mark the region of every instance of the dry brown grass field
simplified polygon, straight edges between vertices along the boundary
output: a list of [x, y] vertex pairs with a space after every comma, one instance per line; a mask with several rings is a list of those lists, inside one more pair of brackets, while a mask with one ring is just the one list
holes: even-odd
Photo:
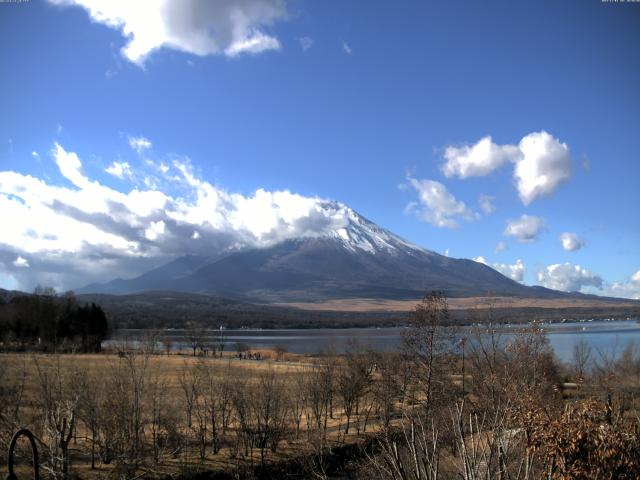
[[[598, 357], [585, 346], [575, 351], [571, 364], [558, 364], [543, 330], [534, 324], [517, 330], [504, 343], [499, 329], [485, 326], [472, 330], [463, 353], [451, 348], [456, 329], [446, 324], [447, 306], [443, 298], [432, 294], [417, 306], [401, 352], [370, 352], [352, 343], [344, 354], [311, 357], [263, 351], [260, 360], [241, 359], [228, 351], [222, 357], [189, 355], [186, 351], [168, 354], [155, 350], [124, 350], [94, 354], [0, 353], [0, 448], [6, 448], [12, 433], [25, 426], [34, 432], [39, 442], [43, 474], [51, 479], [91, 478], [137, 479], [142, 478], [260, 478], [449, 479], [485, 480], [490, 478], [575, 480], [588, 478], [629, 479], [640, 476], [640, 430], [638, 400], [640, 392], [640, 350], [630, 345], [617, 357]], [[28, 475], [28, 452], [22, 447], [18, 471]]]
[[[365, 425], [364, 412], [352, 413], [350, 433], [345, 433], [346, 417], [335, 392], [331, 405], [316, 404], [315, 418], [311, 406], [293, 406], [290, 402], [307, 401], [303, 392], [314, 372], [331, 363], [331, 369], [340, 368], [341, 359], [304, 357], [286, 353], [282, 361], [274, 361], [275, 352], [261, 350], [262, 360], [239, 360], [235, 354], [226, 354], [221, 358], [194, 356], [184, 353], [144, 355], [138, 352], [91, 354], [44, 354], [16, 353], [0, 354], [0, 362], [4, 373], [3, 386], [13, 387], [22, 382], [20, 395], [21, 407], [15, 426], [28, 426], [44, 444], [53, 442], [42, 428], [44, 405], [39, 402], [45, 391], [60, 389], [52, 401], [63, 404], [74, 398], [80, 412], [84, 392], [78, 391], [87, 380], [102, 398], [97, 400], [106, 405], [110, 396], [119, 394], [108, 386], [119, 380], [112, 377], [119, 374], [125, 383], [138, 381], [136, 376], [140, 374], [143, 384], [140, 394], [145, 397], [140, 412], [144, 417], [140, 429], [145, 452], [132, 470], [152, 476], [176, 475], [200, 471], [221, 471], [232, 472], [246, 466], [274, 463], [314, 454], [319, 446], [324, 449], [359, 441], [379, 427], [380, 423], [371, 413], [373, 398], [358, 399], [367, 416]], [[229, 412], [230, 418], [218, 450], [214, 453], [209, 436], [202, 440], [204, 452], [200, 454], [199, 436], [203, 428], [212, 429], [208, 423], [212, 406], [205, 397], [224, 382], [228, 395], [246, 395], [246, 401], [254, 401], [256, 396], [271, 395], [284, 405], [273, 409], [272, 416], [282, 415], [283, 434], [277, 449], [266, 448], [263, 459], [253, 439], [249, 451], [245, 448], [237, 413]], [[68, 454], [72, 472], [83, 478], [103, 478], [123, 475], [113, 460], [108, 463], [97, 461], [92, 469], [89, 454], [92, 441], [88, 418], [77, 415]], [[163, 452], [158, 459], [151, 459], [153, 447], [148, 445], [152, 440], [154, 425], [151, 411], [159, 398], [174, 423], [173, 427], [180, 436], [180, 444]], [[265, 380], [273, 381], [278, 390], [266, 391], [261, 386]], [[25, 474], [30, 470], [24, 460], [18, 470]], [[192, 412], [188, 413], [189, 394], [194, 394]], [[126, 409], [131, 398], [118, 406]], [[110, 411], [109, 415], [118, 416], [118, 411]], [[40, 460], [46, 459], [44, 448]], [[8, 438], [5, 430], [3, 444]], [[316, 426], [321, 422], [320, 433]], [[332, 410], [322, 412], [327, 406]], [[262, 402], [258, 408], [266, 408]], [[60, 405], [48, 406], [59, 409]]]
[[[486, 297], [466, 297], [464, 298], [448, 298], [448, 306], [450, 310], [456, 310], [520, 308], [541, 308], [548, 309], [579, 308], [583, 309], [594, 308], [638, 308], [638, 301], [626, 301], [622, 299], [613, 300], [591, 299], [544, 299], [513, 297], [493, 297], [489, 303]], [[363, 312], [408, 312], [414, 309], [419, 299], [409, 300], [391, 300], [368, 298], [355, 298], [351, 299], [338, 299], [321, 302], [308, 302], [278, 303], [274, 305], [293, 307], [307, 310], [330, 311]]]

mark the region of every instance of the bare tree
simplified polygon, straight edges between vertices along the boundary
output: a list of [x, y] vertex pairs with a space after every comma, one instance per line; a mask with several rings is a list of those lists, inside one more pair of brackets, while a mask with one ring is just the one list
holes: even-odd
[[511, 390], [511, 377], [513, 373], [510, 368], [508, 355], [505, 348], [507, 343], [502, 332], [495, 324], [494, 311], [495, 299], [490, 295], [485, 298], [484, 303], [479, 309], [483, 322], [473, 327], [465, 343], [465, 347], [469, 352], [465, 359], [469, 361], [472, 390], [475, 394], [477, 407], [485, 411], [493, 411], [498, 410], [506, 404]]
[[101, 454], [107, 463], [115, 458], [118, 467], [128, 468], [137, 468], [143, 459], [144, 451], [144, 436], [146, 417], [144, 413], [145, 401], [147, 390], [149, 356], [147, 352], [142, 352], [133, 350], [119, 356], [110, 366], [109, 374], [105, 379], [107, 393], [104, 399], [104, 417], [102, 429]]
[[353, 412], [357, 416], [359, 412], [360, 401], [369, 390], [372, 380], [373, 365], [370, 360], [369, 356], [364, 354], [356, 343], [349, 343], [344, 357], [345, 361], [345, 365], [339, 371], [337, 381], [337, 390], [343, 401], [343, 406], [346, 419], [345, 434], [349, 433], [350, 422]]
[[200, 325], [192, 324], [186, 329], [185, 333], [187, 341], [189, 345], [193, 352], [193, 356], [196, 356], [197, 350], [202, 348], [205, 337], [205, 333], [204, 329]]
[[201, 362], [197, 365], [191, 367], [192, 375], [191, 387], [193, 395], [193, 410], [195, 421], [192, 425], [192, 427], [198, 447], [198, 451], [200, 462], [204, 462], [206, 455], [206, 449], [208, 437], [208, 427], [211, 417], [211, 405], [207, 395], [208, 373], [205, 363]]
[[373, 383], [372, 390], [377, 412], [382, 422], [383, 429], [387, 429], [390, 425], [397, 403], [403, 397], [404, 379], [404, 373], [407, 369], [406, 364], [402, 355], [398, 353], [377, 353], [375, 356], [375, 368], [377, 373], [377, 377]]
[[264, 465], [265, 452], [268, 447], [275, 454], [278, 445], [286, 432], [289, 404], [285, 395], [285, 386], [283, 378], [270, 369], [265, 372], [261, 373], [255, 386], [253, 386], [251, 406], [255, 423], [255, 434], [257, 445], [260, 450], [261, 462]]
[[95, 469], [96, 457], [96, 446], [98, 446], [101, 427], [101, 397], [105, 394], [101, 390], [101, 382], [94, 372], [87, 371], [80, 377], [79, 419], [82, 421], [90, 436], [88, 439], [90, 446], [91, 470]]
[[155, 370], [150, 373], [148, 381], [146, 409], [148, 417], [148, 422], [147, 429], [151, 437], [151, 442], [153, 458], [153, 463], [158, 464], [164, 455], [177, 453], [180, 447], [180, 440], [178, 430], [178, 422], [176, 417], [175, 410], [170, 403], [168, 391], [168, 382], [166, 377], [162, 371]]
[[[299, 437], [302, 419], [303, 415], [308, 411], [308, 392], [305, 375], [304, 373], [298, 373], [290, 375], [287, 387], [287, 394], [290, 400], [291, 413], [293, 422], [295, 426], [295, 438], [298, 439]], [[307, 424], [309, 423], [307, 418]]]
[[584, 339], [580, 339], [573, 347], [573, 363], [578, 381], [583, 381], [587, 372], [591, 358], [592, 352], [591, 346]]
[[202, 369], [193, 367], [189, 362], [185, 361], [180, 373], [178, 380], [182, 391], [186, 415], [187, 427], [192, 428], [192, 420], [194, 408], [201, 390], [201, 383], [203, 380]]
[[215, 343], [216, 349], [218, 352], [221, 359], [225, 348], [226, 344], [226, 338], [224, 334], [224, 330], [222, 324], [219, 329], [219, 332], [214, 341]]
[[67, 479], [69, 475], [70, 460], [69, 445], [76, 426], [81, 384], [78, 380], [79, 372], [74, 369], [64, 369], [61, 365], [59, 357], [50, 364], [44, 364], [34, 358], [38, 377], [38, 383], [39, 391], [38, 400], [43, 422], [43, 432], [46, 436], [49, 456], [49, 461], [46, 468], [53, 477]]
[[444, 387], [445, 378], [444, 369], [447, 364], [446, 355], [450, 353], [453, 339], [450, 329], [450, 321], [447, 301], [443, 293], [434, 291], [424, 297], [416, 307], [411, 318], [409, 329], [404, 332], [404, 339], [412, 365], [413, 379], [419, 389], [419, 393], [413, 400], [421, 404], [427, 413], [434, 404], [434, 392]]
[[398, 435], [391, 435], [388, 431], [383, 435], [379, 437], [380, 454], [376, 456], [371, 456], [370, 460], [377, 472], [378, 478], [394, 480], [438, 480], [440, 472], [440, 451], [439, 434], [433, 423], [426, 424], [422, 415], [414, 416], [404, 416], [400, 424], [400, 431]]
[[155, 355], [158, 348], [158, 344], [160, 339], [160, 332], [157, 330], [146, 330], [142, 335], [140, 342], [140, 349], [148, 355]]

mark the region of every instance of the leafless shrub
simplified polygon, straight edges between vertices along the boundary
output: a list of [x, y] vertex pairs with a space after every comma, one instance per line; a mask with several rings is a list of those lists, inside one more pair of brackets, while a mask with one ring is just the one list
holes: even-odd
[[577, 379], [581, 382], [585, 380], [585, 376], [588, 372], [592, 355], [592, 349], [588, 342], [581, 338], [574, 346], [572, 352], [572, 363]]
[[637, 419], [631, 420], [613, 414], [611, 402], [603, 403], [592, 399], [577, 405], [567, 405], [561, 415], [549, 418], [542, 409], [538, 409], [530, 412], [528, 416], [531, 431], [532, 447], [544, 457], [544, 476], [549, 479], [568, 480], [588, 478], [609, 479], [634, 479], [640, 477], [640, 439]]
[[44, 467], [52, 477], [67, 479], [69, 475], [70, 460], [69, 447], [76, 426], [80, 395], [79, 391], [82, 384], [79, 380], [80, 372], [74, 368], [68, 370], [61, 367], [59, 357], [50, 363], [44, 363], [34, 358], [38, 379], [38, 406], [41, 413], [43, 436], [46, 442], [48, 461]]
[[168, 393], [168, 383], [164, 373], [155, 371], [150, 374], [148, 383], [146, 403], [145, 409], [147, 414], [147, 430], [150, 436], [153, 459], [154, 464], [159, 464], [163, 457], [168, 455], [173, 456], [179, 452], [181, 446], [180, 435], [178, 425], [178, 419], [174, 407], [171, 403]]
[[115, 459], [117, 467], [126, 469], [137, 468], [141, 463], [144, 456], [144, 439], [146, 418], [144, 412], [146, 391], [148, 378], [147, 374], [149, 361], [149, 354], [133, 351], [125, 353], [112, 362], [105, 378], [105, 394], [102, 408], [103, 412], [100, 444], [103, 463], [109, 463]]
[[439, 434], [433, 423], [425, 420], [424, 416], [412, 412], [402, 417], [397, 434], [387, 430], [379, 439], [380, 455], [370, 457], [371, 461], [377, 470], [381, 478], [396, 480], [438, 480], [440, 472], [440, 455]]

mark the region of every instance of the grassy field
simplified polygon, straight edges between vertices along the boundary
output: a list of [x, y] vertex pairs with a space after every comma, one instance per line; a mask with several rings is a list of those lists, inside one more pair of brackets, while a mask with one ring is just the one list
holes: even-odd
[[[519, 309], [528, 308], [551, 309], [568, 309], [577, 308], [581, 309], [618, 308], [640, 308], [640, 303], [632, 300], [591, 298], [579, 299], [544, 299], [513, 297], [492, 297], [490, 303], [487, 297], [468, 297], [464, 298], [447, 298], [449, 309], [454, 311], [458, 310], [489, 309]], [[306, 310], [318, 311], [357, 312], [408, 312], [413, 311], [419, 298], [412, 300], [393, 300], [366, 298], [354, 298], [352, 299], [339, 299], [316, 302], [279, 303], [273, 305], [298, 308]]]
[[[351, 428], [349, 434], [345, 434], [345, 413], [335, 392], [330, 405], [322, 405], [322, 400], [313, 407], [305, 390], [314, 372], [335, 359], [316, 359], [287, 354], [282, 362], [273, 360], [274, 352], [262, 351], [262, 360], [239, 360], [236, 355], [229, 354], [220, 358], [191, 356], [186, 354], [121, 356], [115, 353], [93, 354], [1, 354], [2, 387], [11, 390], [21, 383], [21, 408], [15, 425], [30, 427], [44, 443], [52, 444], [51, 432], [43, 426], [47, 418], [47, 409], [54, 409], [72, 400], [76, 403], [76, 424], [69, 449], [72, 471], [84, 478], [110, 477], [118, 474], [114, 460], [107, 464], [99, 461], [96, 454], [95, 468], [91, 468], [90, 455], [92, 439], [89, 417], [83, 404], [84, 392], [77, 391], [81, 385], [99, 396], [98, 402], [107, 412], [111, 396], [116, 395], [124, 388], [125, 402], [113, 404], [105, 415], [118, 416], [136, 394], [129, 383], [143, 381], [140, 429], [143, 448], [134, 470], [155, 475], [177, 474], [196, 471], [235, 471], [249, 465], [270, 464], [314, 454], [320, 448], [326, 449], [360, 441], [365, 437], [364, 415], [366, 410], [366, 434], [374, 431], [381, 423], [371, 415], [373, 397], [359, 399], [359, 406], [365, 410], [350, 415]], [[258, 418], [266, 404], [260, 399], [260, 395], [270, 395], [282, 405], [271, 412], [274, 417], [280, 416], [283, 428], [276, 448], [265, 448], [263, 459], [259, 451], [259, 440], [251, 439], [247, 448], [246, 431], [268, 425], [268, 420]], [[210, 395], [229, 395], [229, 418], [226, 430], [218, 439], [220, 449], [214, 453], [212, 445], [210, 417], [212, 408], [218, 408], [220, 399], [210, 400]], [[162, 421], [155, 420], [153, 410], [160, 408], [173, 423], [170, 428], [179, 438], [172, 447], [163, 446], [159, 458], [153, 458], [153, 430], [161, 427]], [[320, 432], [313, 408], [329, 408], [322, 417]], [[248, 412], [238, 413], [243, 403], [254, 402], [257, 408], [246, 406]], [[273, 382], [276, 388], [269, 390], [261, 387], [265, 381]], [[52, 394], [51, 405], [41, 399], [48, 394]], [[3, 443], [7, 442], [9, 432], [5, 430], [2, 434]], [[10, 426], [5, 413], [3, 429]], [[48, 459], [44, 447], [41, 460]], [[116, 435], [110, 441], [124, 441]], [[243, 422], [253, 422], [250, 427], [242, 426]], [[190, 400], [194, 404], [190, 413], [188, 405]], [[252, 418], [242, 420], [241, 414]], [[200, 444], [206, 450], [201, 455]], [[22, 470], [28, 469], [23, 463]]]
[[[237, 359], [237, 354], [226, 353], [222, 358], [175, 352], [169, 355], [141, 349], [93, 354], [0, 353], [0, 448], [6, 447], [11, 433], [24, 426], [32, 430], [40, 442], [42, 468], [56, 473], [52, 478], [190, 478], [199, 472], [220, 472], [216, 478], [327, 478], [330, 468], [343, 479], [348, 465], [357, 465], [359, 479], [398, 478], [384, 469], [440, 468], [443, 479], [461, 478], [468, 469], [490, 472], [481, 478], [497, 478], [504, 469], [518, 479], [551, 478], [564, 480], [589, 477], [544, 474], [552, 467], [556, 471], [615, 471], [617, 475], [600, 478], [637, 478], [640, 473], [640, 442], [637, 398], [640, 391], [640, 350], [629, 345], [619, 357], [598, 357], [585, 346], [570, 365], [557, 364], [543, 330], [535, 325], [520, 329], [506, 343], [499, 340], [500, 329], [487, 336], [486, 328], [466, 345], [464, 358], [445, 348], [453, 333], [430, 324], [436, 317], [432, 310], [425, 309], [406, 338], [407, 348], [403, 353], [363, 351], [354, 345], [343, 354], [309, 357], [287, 354], [278, 362], [276, 352], [262, 351], [262, 360]], [[27, 475], [27, 456], [23, 450], [20, 470]], [[518, 476], [524, 463], [530, 466], [530, 476]], [[461, 453], [470, 448], [478, 450], [471, 457]]]

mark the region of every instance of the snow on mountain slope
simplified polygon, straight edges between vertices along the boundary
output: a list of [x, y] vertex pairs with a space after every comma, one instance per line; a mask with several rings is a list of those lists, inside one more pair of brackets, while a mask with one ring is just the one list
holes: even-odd
[[537, 289], [519, 284], [487, 266], [471, 260], [450, 258], [414, 245], [370, 221], [343, 204], [336, 202], [320, 202], [314, 212], [319, 218], [329, 219], [324, 230], [311, 230], [300, 224], [303, 234], [286, 236], [283, 240], [263, 246], [246, 246], [224, 251], [212, 251], [209, 256], [186, 256], [175, 259], [161, 267], [129, 280], [118, 280], [81, 289], [80, 293], [129, 293], [153, 290], [168, 290], [215, 295], [261, 302], [314, 301], [341, 298], [416, 299], [425, 291], [440, 290], [453, 297], [477, 296], [491, 292], [495, 295], [531, 297], [553, 297], [566, 295], [559, 292]]
[[341, 210], [347, 220], [347, 225], [343, 227], [331, 230], [320, 236], [324, 237], [334, 239], [341, 243], [345, 249], [355, 253], [359, 250], [374, 254], [381, 251], [392, 254], [412, 250], [431, 253], [419, 247], [408, 242], [375, 224], [345, 205], [334, 202], [326, 202], [326, 206], [322, 205], [323, 208]]

